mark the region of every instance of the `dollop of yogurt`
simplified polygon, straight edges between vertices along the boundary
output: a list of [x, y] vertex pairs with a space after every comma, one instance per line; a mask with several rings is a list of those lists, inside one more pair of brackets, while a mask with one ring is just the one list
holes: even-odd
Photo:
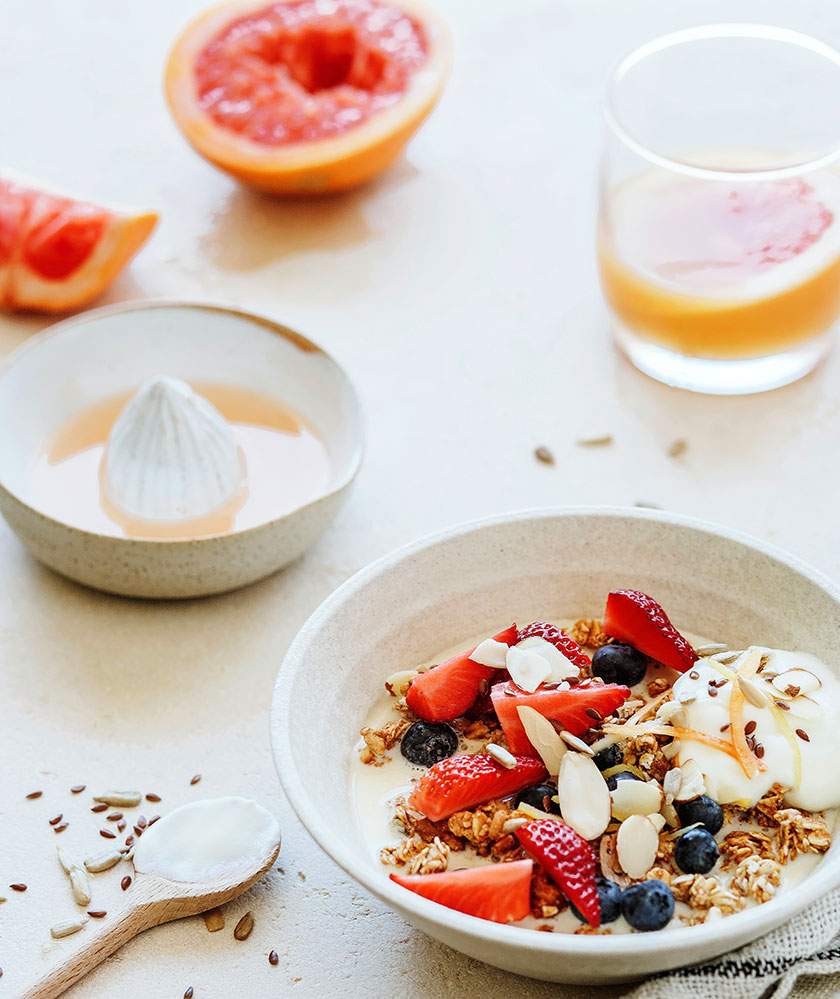
[[157, 875], [173, 881], [192, 883], [208, 882], [220, 878], [231, 878], [256, 870], [267, 861], [281, 840], [280, 827], [274, 815], [252, 800], [235, 796], [190, 803], [178, 808], [146, 829], [135, 847], [134, 866], [137, 871]]
[[[786, 705], [776, 713], [768, 706], [758, 707], [746, 699], [742, 718], [748, 727], [755, 723], [751, 735], [764, 751], [761, 760], [766, 768], [748, 779], [737, 760], [719, 750], [693, 739], [681, 739], [680, 762], [693, 758], [704, 775], [708, 793], [720, 803], [735, 802], [754, 805], [775, 782], [791, 789], [784, 798], [789, 805], [813, 811], [840, 806], [840, 787], [834, 767], [840, 745], [840, 681], [822, 661], [809, 654], [755, 647], [767, 658], [762, 672], [751, 678], [770, 700]], [[674, 698], [686, 711], [685, 727], [728, 742], [732, 685], [710, 659], [701, 659], [674, 683]], [[794, 674], [792, 679], [806, 678], [798, 695], [790, 696], [783, 674], [790, 670], [803, 670], [817, 679], [809, 681], [805, 674]], [[801, 760], [801, 779], [797, 779], [795, 760], [797, 749]], [[744, 659], [740, 658], [722, 669], [732, 673]], [[787, 731], [779, 721], [779, 716], [789, 725]], [[772, 681], [779, 676], [778, 686]]]

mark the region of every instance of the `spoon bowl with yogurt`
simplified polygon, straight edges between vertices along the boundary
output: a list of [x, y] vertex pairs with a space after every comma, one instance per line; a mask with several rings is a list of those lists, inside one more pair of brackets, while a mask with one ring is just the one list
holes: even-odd
[[198, 914], [236, 898], [266, 874], [278, 856], [281, 840], [280, 828], [274, 815], [253, 801], [235, 796], [196, 802], [180, 807], [147, 829], [136, 848], [134, 858], [135, 880], [124, 907], [103, 931], [85, 939], [72, 955], [34, 984], [20, 999], [54, 999], [139, 933], [175, 919]]

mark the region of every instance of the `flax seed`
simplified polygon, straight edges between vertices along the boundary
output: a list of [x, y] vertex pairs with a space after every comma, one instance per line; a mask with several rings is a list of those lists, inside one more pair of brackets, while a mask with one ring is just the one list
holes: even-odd
[[70, 788], [71, 794], [78, 794], [85, 790], [86, 785], [75, 785]]
[[588, 707], [584, 710], [587, 716], [597, 721], [602, 721], [603, 717], [594, 707]]
[[546, 446], [539, 446], [535, 448], [534, 454], [537, 460], [545, 464], [554, 465], [554, 457], [551, 451]]
[[765, 753], [764, 747], [761, 743], [755, 744], [754, 753], [755, 756], [760, 759], [764, 757]]
[[155, 815], [148, 819], [148, 826], [152, 825], [160, 819], [162, 817], [159, 815]]
[[91, 807], [91, 811], [95, 813], [100, 813], [107, 810], [109, 806], [105, 803], [98, 803]]
[[124, 892], [129, 888], [132, 882], [132, 878], [128, 875], [127, 875], [122, 878], [121, 883], [121, 888]]
[[14, 883], [9, 886], [13, 891], [20, 892], [25, 892], [27, 889], [27, 885], [23, 883]]
[[92, 918], [100, 919], [105, 917], [107, 913], [106, 910], [88, 910], [86, 914]]
[[279, 963], [279, 957], [276, 951], [272, 950], [268, 955], [268, 959], [271, 966], [277, 966]]
[[107, 829], [99, 829], [100, 836], [104, 838], [111, 839], [116, 839], [116, 834]]
[[120, 819], [117, 824], [117, 828], [120, 833], [124, 831], [126, 827], [126, 822], [124, 819]]
[[810, 742], [810, 738], [806, 732], [802, 728], [797, 728], [795, 731], [797, 736], [804, 741]]
[[790, 706], [782, 701], [777, 700], [774, 702], [776, 706], [783, 710], [788, 711], [790, 710]]
[[49, 820], [49, 825], [53, 826], [57, 825], [63, 817], [63, 813], [59, 813], [58, 815]]
[[158, 795], [153, 793], [149, 793], [145, 795], [146, 800], [150, 802], [156, 803], [161, 801], [161, 797]]
[[37, 791], [33, 791], [26, 795], [26, 800], [32, 800], [42, 797], [43, 792], [39, 790]]
[[147, 825], [147, 821], [144, 815], [140, 815], [137, 820], [137, 824], [141, 829], [145, 829]]
[[746, 725], [744, 730], [746, 735], [750, 735], [756, 730], [757, 724], [755, 720], [750, 720]]
[[63, 822], [53, 827], [55, 833], [58, 834], [64, 831], [68, 827], [69, 823]]
[[195, 785], [200, 782], [201, 778], [201, 774], [196, 774], [191, 778], [190, 783], [190, 785]]
[[184, 999], [193, 999], [194, 991], [192, 985], [185, 990]]
[[115, 822], [120, 820], [124, 817], [122, 812], [115, 812], [108, 815], [107, 818], [108, 821], [113, 821]]

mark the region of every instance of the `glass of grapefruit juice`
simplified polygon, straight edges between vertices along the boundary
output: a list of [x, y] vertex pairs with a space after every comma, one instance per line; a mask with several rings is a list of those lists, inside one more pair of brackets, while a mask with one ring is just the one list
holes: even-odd
[[760, 391], [792, 382], [809, 372], [831, 349], [840, 306], [840, 54], [815, 39], [790, 30], [760, 25], [724, 24], [687, 29], [650, 42], [627, 57], [613, 73], [606, 106], [607, 138], [602, 164], [598, 232], [598, 267], [616, 342], [636, 367], [662, 382], [701, 392], [730, 395]]

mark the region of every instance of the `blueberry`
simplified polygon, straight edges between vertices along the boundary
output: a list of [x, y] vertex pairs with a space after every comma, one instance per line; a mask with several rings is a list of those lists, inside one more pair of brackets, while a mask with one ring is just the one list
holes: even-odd
[[614, 743], [595, 754], [594, 761], [599, 770], [603, 771], [609, 769], [622, 763], [623, 759], [623, 753], [618, 743]]
[[558, 803], [551, 799], [558, 794], [555, 786], [548, 784], [538, 784], [523, 789], [516, 795], [515, 804], [525, 803], [548, 813], [560, 814], [560, 808]]
[[684, 827], [700, 822], [711, 835], [717, 833], [722, 827], [724, 820], [723, 810], [719, 804], [707, 795], [702, 795], [683, 803], [677, 804], [676, 809], [681, 822]]
[[676, 840], [674, 851], [674, 861], [683, 872], [703, 874], [707, 873], [713, 868], [719, 857], [718, 847], [712, 834], [703, 828], [694, 828], [685, 833]]
[[670, 887], [660, 880], [653, 879], [633, 884], [624, 890], [621, 899], [621, 911], [631, 928], [642, 931], [652, 931], [664, 928], [672, 918], [675, 906], [674, 897]]
[[[601, 923], [603, 924], [615, 921], [621, 915], [622, 891], [618, 884], [600, 876], [596, 876], [596, 883], [601, 910]], [[582, 921], [586, 921], [574, 904], [570, 902], [570, 907], [575, 916]]]
[[410, 726], [403, 736], [400, 747], [403, 756], [411, 763], [426, 767], [430, 767], [443, 759], [452, 755], [458, 747], [458, 735], [452, 727], [446, 724], [429, 723], [424, 721], [418, 721]]
[[640, 778], [627, 771], [623, 771], [606, 778], [607, 787], [611, 791], [615, 791], [618, 781], [631, 780], [639, 780]]
[[596, 651], [592, 659], [592, 670], [594, 675], [601, 677], [606, 683], [621, 683], [631, 687], [642, 680], [646, 672], [647, 664], [645, 656], [629, 645], [617, 643], [603, 646]]

